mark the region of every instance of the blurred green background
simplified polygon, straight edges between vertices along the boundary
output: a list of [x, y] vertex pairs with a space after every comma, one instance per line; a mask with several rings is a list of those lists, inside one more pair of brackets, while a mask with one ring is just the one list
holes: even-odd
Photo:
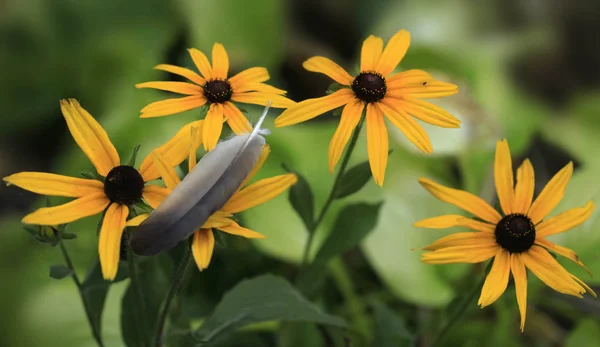
[[[572, 159], [577, 167], [564, 199], [556, 211], [583, 205], [590, 199], [600, 204], [599, 161], [600, 133], [600, 1], [539, 0], [441, 1], [258, 0], [250, 1], [174, 0], [85, 1], [77, 0], [0, 0], [0, 110], [0, 173], [2, 177], [21, 171], [44, 171], [75, 176], [92, 166], [75, 144], [60, 113], [59, 99], [75, 97], [106, 129], [125, 162], [136, 144], [141, 144], [140, 159], [197, 116], [197, 112], [144, 120], [138, 118], [140, 108], [167, 95], [163, 92], [134, 89], [135, 83], [174, 78], [151, 68], [162, 63], [192, 67], [185, 48], [192, 47], [208, 52], [215, 41], [226, 45], [234, 73], [252, 66], [267, 66], [272, 76], [271, 84], [287, 90], [294, 101], [323, 95], [331, 80], [302, 69], [301, 62], [312, 55], [325, 55], [347, 68], [355, 67], [362, 40], [372, 33], [386, 39], [403, 27], [411, 32], [412, 44], [400, 68], [421, 68], [460, 86], [461, 93], [438, 102], [464, 122], [459, 130], [427, 127], [435, 152], [427, 157], [417, 152], [397, 130], [390, 130], [390, 158], [383, 190], [371, 183], [346, 201], [336, 202], [318, 233], [320, 241], [329, 230], [339, 209], [350, 201], [384, 202], [376, 228], [360, 247], [343, 256], [360, 303], [383, 302], [395, 311], [420, 345], [429, 345], [432, 331], [449, 303], [468, 292], [482, 272], [477, 266], [420, 264], [418, 248], [450, 232], [412, 228], [413, 221], [458, 210], [434, 199], [416, 183], [421, 175], [493, 199], [494, 189], [490, 176], [495, 140], [507, 136], [516, 164], [527, 156], [534, 162], [538, 191], [554, 173]], [[59, 250], [33, 241], [19, 223], [22, 216], [45, 203], [40, 197], [16, 188], [0, 186], [0, 346], [94, 346], [76, 288], [70, 280], [57, 281], [48, 277], [49, 265], [63, 263]], [[530, 274], [527, 325], [521, 335], [513, 285], [494, 305], [480, 311], [473, 302], [464, 320], [451, 332], [445, 344], [467, 346], [491, 345], [580, 346], [600, 345], [600, 303], [590, 298], [574, 299], [555, 293]], [[210, 311], [223, 293], [241, 279], [269, 271], [293, 278], [307, 234], [284, 195], [241, 216], [246, 225], [269, 236], [260, 241], [233, 240], [228, 248], [217, 247], [210, 269], [196, 276], [185, 293], [188, 307], [198, 318]], [[276, 131], [267, 139], [274, 150], [261, 176], [281, 174], [283, 161], [304, 175], [315, 191], [317, 207], [324, 201], [334, 178], [327, 171], [327, 147], [338, 121], [332, 115]], [[227, 346], [326, 346], [315, 329], [299, 325], [245, 332]], [[596, 212], [587, 223], [552, 240], [575, 250], [592, 271], [600, 277], [600, 219]], [[97, 215], [72, 224], [69, 230], [79, 237], [66, 243], [82, 276], [95, 260]], [[111, 287], [102, 322], [107, 346], [121, 346], [119, 308], [126, 281]], [[340, 273], [333, 267], [320, 302], [329, 312], [347, 317], [348, 309], [339, 294]], [[560, 259], [568, 269], [600, 290], [600, 282]], [[351, 161], [366, 161], [365, 138], [361, 138]], [[256, 120], [260, 109], [248, 106], [250, 120]], [[369, 326], [376, 331], [378, 323], [368, 317]]]

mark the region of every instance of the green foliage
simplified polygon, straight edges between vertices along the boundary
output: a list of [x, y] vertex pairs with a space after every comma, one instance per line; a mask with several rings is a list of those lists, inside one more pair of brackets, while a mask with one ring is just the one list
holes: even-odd
[[369, 163], [370, 162], [366, 161], [357, 165], [356, 165], [345, 172], [337, 189], [334, 196], [338, 199], [344, 198], [357, 192], [371, 179], [372, 175]]
[[64, 265], [60, 264], [56, 265], [51, 265], [49, 274], [51, 278], [53, 278], [59, 280], [72, 275], [73, 273], [71, 269]]
[[298, 173], [291, 170], [284, 165], [286, 171], [295, 173], [298, 179], [295, 185], [292, 186], [289, 191], [289, 200], [296, 213], [299, 215], [308, 231], [312, 231], [314, 222], [314, 197], [310, 186], [303, 176]]
[[375, 337], [372, 345], [380, 347], [389, 347], [412, 346], [414, 343], [414, 337], [407, 329], [403, 318], [398, 315], [384, 304], [377, 302], [373, 304], [373, 312], [376, 326], [375, 331]]

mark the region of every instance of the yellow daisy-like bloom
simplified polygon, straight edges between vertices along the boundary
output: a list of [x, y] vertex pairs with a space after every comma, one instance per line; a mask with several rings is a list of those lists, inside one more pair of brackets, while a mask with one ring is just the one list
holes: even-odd
[[483, 308], [495, 302], [507, 288], [510, 273], [512, 273], [516, 289], [516, 295], [521, 317], [521, 331], [523, 331], [526, 317], [527, 279], [526, 268], [530, 270], [547, 285], [561, 293], [580, 297], [587, 292], [597, 296], [584, 282], [564, 269], [548, 251], [564, 256], [587, 270], [572, 250], [555, 244], [547, 240], [548, 236], [564, 232], [586, 221], [593, 212], [594, 204], [590, 201], [585, 206], [572, 209], [550, 218], [545, 219], [561, 200], [573, 171], [573, 163], [569, 163], [552, 178], [534, 201], [534, 169], [527, 158], [517, 170], [516, 183], [514, 185], [511, 157], [507, 140], [497, 142], [495, 159], [495, 182], [497, 194], [504, 217], [482, 199], [464, 191], [448, 188], [424, 178], [420, 179], [421, 185], [437, 198], [445, 202], [450, 203], [474, 215], [480, 220], [472, 219], [458, 215], [446, 215], [425, 220], [415, 223], [416, 227], [434, 228], [464, 227], [475, 231], [452, 234], [445, 237], [424, 248], [432, 252], [423, 253], [422, 262], [433, 264], [466, 263], [479, 263], [494, 257], [493, 265], [485, 281], [478, 304]]
[[[271, 200], [281, 194], [297, 182], [297, 176], [293, 174], [286, 174], [260, 180], [247, 186], [246, 185], [258, 171], [266, 160], [270, 152], [269, 146], [265, 145], [258, 161], [239, 189], [221, 209], [210, 216], [204, 225], [193, 234], [192, 253], [198, 268], [202, 271], [208, 267], [213, 253], [215, 241], [213, 229], [217, 229], [226, 233], [247, 238], [265, 238], [265, 236], [255, 231], [242, 227], [232, 219], [233, 215]], [[169, 164], [165, 162], [164, 157], [158, 151], [153, 153], [155, 163], [160, 170], [167, 189], [171, 191], [180, 181], [179, 177]], [[137, 226], [150, 215], [145, 213], [127, 222], [127, 226]], [[196, 162], [196, 152], [193, 147], [190, 152], [189, 167], [190, 173]]]
[[433, 152], [430, 139], [424, 130], [413, 117], [427, 123], [447, 128], [459, 128], [460, 121], [438, 106], [422, 100], [420, 98], [438, 98], [455, 94], [459, 91], [456, 85], [435, 80], [427, 72], [420, 70], [409, 70], [391, 75], [406, 53], [410, 44], [410, 34], [405, 30], [400, 30], [390, 40], [384, 50], [383, 39], [370, 35], [362, 45], [360, 73], [353, 77], [341, 67], [329, 59], [321, 56], [312, 57], [303, 63], [304, 68], [310, 71], [323, 73], [345, 87], [327, 96], [302, 101], [284, 111], [275, 121], [276, 127], [288, 126], [306, 121], [333, 109], [344, 106], [339, 125], [329, 145], [329, 171], [333, 171], [354, 129], [358, 125], [366, 106], [366, 116], [368, 155], [375, 182], [379, 185], [383, 184], [388, 155], [388, 134], [384, 122], [384, 115], [405, 134], [407, 138], [425, 153]]
[[[3, 178], [8, 185], [14, 185], [38, 194], [53, 196], [74, 197], [73, 201], [54, 207], [41, 208], [24, 217], [22, 222], [26, 224], [47, 225], [58, 225], [72, 222], [82, 218], [94, 215], [106, 210], [99, 237], [98, 251], [104, 278], [110, 280], [116, 276], [120, 252], [121, 237], [129, 214], [129, 206], [144, 199], [151, 207], [156, 207], [170, 191], [160, 186], [145, 183], [160, 177], [160, 173], [149, 155], [142, 163], [139, 170], [127, 165], [121, 165], [119, 156], [106, 132], [96, 120], [74, 99], [60, 101], [61, 109], [74, 140], [93, 164], [99, 175], [105, 178], [103, 182], [93, 179], [76, 178], [49, 173], [31, 172], [22, 172]], [[180, 164], [188, 155], [190, 146], [197, 148], [201, 145], [199, 139], [194, 143], [190, 143], [190, 127], [202, 127], [202, 121], [198, 121], [183, 128], [170, 140], [155, 151], [161, 154], [167, 164], [173, 167]]]
[[296, 103], [285, 97], [286, 91], [264, 83], [270, 78], [268, 71], [262, 67], [255, 67], [247, 69], [228, 79], [229, 61], [228, 54], [222, 44], [215, 43], [212, 52], [212, 66], [204, 53], [194, 48], [188, 50], [194, 63], [200, 72], [202, 76], [186, 68], [165, 64], [157, 65], [155, 69], [166, 71], [186, 78], [194, 83], [180, 82], [149, 82], [137, 84], [136, 88], [152, 88], [187, 95], [186, 97], [163, 100], [149, 104], [141, 110], [141, 118], [159, 117], [186, 111], [203, 106], [208, 102], [210, 106], [205, 119], [205, 125], [203, 129], [204, 148], [211, 151], [217, 143], [222, 131], [223, 122], [226, 121], [235, 133], [239, 134], [251, 131], [251, 127], [245, 116], [232, 102], [255, 104], [264, 106], [271, 100], [271, 107], [280, 108], [288, 108]]

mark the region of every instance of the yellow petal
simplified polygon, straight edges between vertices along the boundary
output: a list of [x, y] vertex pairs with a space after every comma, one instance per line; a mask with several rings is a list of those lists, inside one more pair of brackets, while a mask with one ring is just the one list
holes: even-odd
[[569, 259], [574, 262], [582, 268], [591, 276], [593, 276], [591, 272], [579, 259], [578, 255], [572, 250], [568, 248], [557, 245], [538, 235], [535, 241], [535, 244], [542, 246], [549, 250], [553, 252]]
[[366, 110], [367, 142], [369, 162], [375, 183], [381, 186], [383, 185], [388, 156], [388, 135], [381, 109], [372, 103], [369, 103]]
[[120, 165], [119, 155], [110, 140], [106, 132], [94, 118], [74, 99], [61, 100], [60, 104], [63, 115], [67, 123], [69, 129], [75, 141], [90, 160], [100, 175], [106, 176], [112, 168]]
[[351, 75], [345, 70], [340, 66], [331, 60], [325, 57], [320, 56], [316, 56], [310, 58], [303, 63], [303, 66], [306, 70], [314, 72], [321, 73], [326, 75], [338, 83], [344, 85], [348, 86], [352, 83], [353, 79]]
[[260, 83], [266, 81], [270, 78], [269, 74], [266, 68], [260, 67], [254, 67], [245, 70], [228, 79], [229, 84], [230, 82], [232, 90], [237, 90], [238, 88], [242, 88], [245, 84], [252, 83]]
[[188, 49], [188, 50], [194, 63], [204, 78], [205, 80], [209, 80], [213, 79], [213, 75], [212, 70], [210, 63], [208, 59], [204, 53], [194, 48]]
[[494, 233], [495, 229], [495, 225], [494, 225], [479, 221], [459, 215], [444, 215], [436, 217], [427, 219], [414, 223], [415, 227], [429, 228], [436, 229], [440, 229], [454, 227], [465, 227], [474, 230], [489, 233]]
[[517, 180], [515, 188], [515, 194], [513, 208], [513, 212], [516, 213], [526, 214], [528, 211], [531, 205], [533, 197], [535, 180], [533, 167], [529, 159], [526, 159], [517, 170]]
[[426, 84], [434, 81], [434, 78], [428, 73], [422, 70], [415, 69], [411, 69], [386, 77], [386, 86], [388, 91], [409, 86], [421, 86], [425, 83]]
[[294, 101], [284, 96], [276, 94], [263, 92], [252, 92], [236, 93], [234, 90], [231, 100], [237, 102], [260, 105], [265, 107], [271, 100], [271, 107], [276, 108], [287, 108], [292, 106], [296, 104]]
[[520, 253], [512, 253], [510, 261], [511, 270], [515, 284], [515, 288], [517, 300], [521, 318], [521, 322], [520, 326], [521, 332], [523, 332], [526, 319], [526, 306], [527, 296], [527, 275], [525, 266]]
[[230, 225], [218, 228], [220, 230], [230, 234], [247, 238], [256, 239], [263, 239], [267, 237], [265, 236], [252, 230], [240, 226], [236, 223], [234, 222], [230, 224]]
[[230, 219], [231, 215], [232, 214], [226, 213], [221, 212], [223, 211], [217, 211], [207, 219], [207, 220], [202, 226], [203, 229], [218, 228], [227, 226], [233, 223], [233, 220]]
[[69, 223], [79, 219], [97, 214], [103, 211], [108, 205], [110, 201], [106, 196], [104, 192], [97, 192], [79, 198], [70, 202], [58, 206], [52, 207], [41, 208], [25, 216], [21, 221], [26, 224], [49, 225], [56, 225]]
[[[202, 140], [201, 136], [204, 120], [199, 120], [190, 123], [182, 127], [176, 134], [176, 135], [163, 145], [155, 149], [161, 156], [170, 168], [177, 166], [189, 155], [191, 147], [195, 150], [202, 144]], [[151, 155], [148, 155], [143, 161], [140, 167], [139, 171], [145, 182], [159, 178], [161, 175], [154, 163]]]
[[264, 83], [246, 83], [239, 87], [234, 90], [232, 89], [235, 93], [242, 93], [252, 91], [256, 91], [280, 95], [284, 95], [288, 92], [286, 91]]
[[201, 137], [201, 129], [195, 128], [197, 127], [193, 127], [189, 130], [191, 130], [191, 138], [189, 150], [188, 167], [188, 173], [192, 171], [196, 165], [197, 161], [196, 156], [198, 147], [202, 144]]
[[363, 42], [361, 53], [361, 63], [360, 70], [361, 72], [368, 71], [374, 71], [376, 68], [382, 53], [383, 49], [383, 41], [381, 38], [371, 35]]
[[419, 183], [435, 197], [443, 201], [454, 205], [490, 223], [497, 224], [501, 219], [501, 215], [486, 202], [483, 199], [465, 191], [450, 188], [443, 186], [425, 178], [420, 178]]
[[102, 272], [105, 280], [113, 280], [117, 274], [119, 258], [121, 247], [121, 237], [126, 224], [126, 219], [128, 216], [129, 210], [127, 206], [115, 203], [113, 203], [108, 208], [104, 217], [99, 237], [98, 248]]
[[391, 99], [384, 99], [377, 103], [377, 105], [381, 110], [394, 125], [402, 131], [409, 141], [410, 141], [418, 148], [425, 153], [431, 153], [433, 150], [429, 137], [423, 128], [412, 118], [401, 109], [395, 109]]
[[127, 221], [126, 224], [127, 227], [134, 227], [138, 226], [145, 220], [149, 217], [149, 213], [145, 213], [137, 216]]
[[427, 250], [433, 251], [444, 248], [459, 246], [463, 246], [478, 245], [482, 247], [489, 247], [494, 246], [495, 242], [495, 237], [493, 234], [485, 232], [465, 232], [448, 235], [434, 242], [430, 245], [422, 249]]
[[346, 104], [353, 100], [355, 95], [351, 89], [344, 88], [324, 97], [304, 100], [290, 107], [275, 119], [275, 127], [281, 127], [288, 126], [309, 120], [331, 110]]
[[229, 66], [229, 60], [228, 55], [223, 45], [219, 43], [215, 43], [213, 46], [212, 55], [212, 63], [213, 69], [212, 74], [212, 78], [217, 79], [225, 80], [227, 77]]
[[507, 140], [506, 139], [498, 141], [496, 147], [494, 173], [496, 189], [499, 201], [503, 211], [507, 215], [513, 213], [513, 209], [512, 205], [514, 200], [514, 188], [512, 165], [512, 161]]
[[545, 250], [539, 246], [534, 245], [526, 252], [521, 253], [522, 257], [527, 268], [531, 270], [542, 281], [553, 289], [564, 294], [582, 297], [581, 294], [585, 292], [584, 288], [580, 286], [562, 266]]
[[261, 204], [274, 198], [286, 191], [291, 186], [297, 182], [297, 178], [295, 174], [286, 174], [260, 180], [235, 193], [222, 209], [222, 211], [233, 213], [237, 213]]
[[425, 263], [432, 264], [470, 263], [477, 263], [485, 261], [496, 255], [501, 249], [497, 244], [483, 247], [480, 245], [473, 245], [449, 247], [422, 254], [421, 261]]
[[200, 229], [194, 233], [191, 249], [194, 259], [199, 270], [202, 271], [207, 268], [209, 264], [212, 257], [215, 242], [214, 235], [212, 229]]
[[478, 303], [482, 308], [495, 302], [504, 292], [507, 286], [510, 273], [511, 256], [509, 252], [501, 249], [495, 257], [492, 267], [486, 278]]
[[403, 58], [409, 48], [410, 42], [410, 34], [404, 29], [399, 31], [391, 38], [382, 54], [377, 66], [376, 71], [383, 75], [385, 77], [392, 73]]
[[100, 192], [103, 192], [104, 187], [103, 183], [97, 180], [76, 178], [49, 173], [29, 172], [22, 172], [3, 178], [7, 185], [14, 185], [26, 190], [42, 195], [72, 197], [80, 197]]
[[590, 294], [595, 298], [597, 299], [598, 297], [594, 290], [591, 288], [584, 282], [577, 277], [569, 273], [570, 277], [574, 280], [580, 285]]
[[162, 82], [156, 81], [154, 82], [148, 82], [136, 84], [136, 88], [150, 88], [172, 92], [187, 95], [196, 95], [198, 94], [203, 95], [204, 91], [200, 86], [193, 84], [185, 82]]
[[141, 110], [140, 118], [148, 118], [164, 116], [183, 112], [203, 106], [208, 100], [202, 95], [194, 95], [180, 98], [175, 98], [154, 102], [148, 105]]
[[240, 186], [241, 190], [255, 175], [260, 169], [263, 165], [264, 163], [267, 159], [270, 153], [270, 147], [268, 144], [264, 144], [261, 150], [261, 154], [257, 162], [254, 166], [251, 171], [245, 179]]
[[358, 99], [353, 99], [344, 108], [341, 115], [340, 122], [336, 131], [330, 142], [328, 155], [329, 159], [329, 170], [332, 174], [335, 166], [339, 160], [348, 141], [353, 131], [356, 127], [361, 118], [364, 106], [364, 102]]
[[163, 202], [166, 197], [170, 194], [171, 190], [167, 188], [159, 186], [153, 185], [146, 185], [142, 193], [142, 197], [146, 202], [149, 205], [154, 209], [155, 209]]
[[177, 173], [172, 166], [164, 160], [161, 154], [156, 150], [151, 152], [154, 163], [161, 175], [163, 181], [166, 187], [172, 190], [180, 183], [180, 179]]
[[421, 100], [409, 98], [402, 100], [390, 98], [391, 99], [386, 99], [386, 104], [393, 106], [394, 109], [402, 109], [407, 114], [427, 123], [445, 128], [459, 128], [461, 121], [456, 118], [441, 108], [437, 106]]
[[594, 210], [595, 206], [593, 202], [589, 201], [585, 207], [579, 207], [568, 210], [558, 215], [543, 221], [536, 226], [536, 234], [539, 236], [544, 237], [564, 232], [573, 228], [585, 222], [590, 217]]
[[242, 112], [231, 102], [227, 101], [228, 102], [223, 103], [223, 109], [224, 115], [230, 127], [235, 134], [240, 134], [247, 133], [251, 132], [252, 128], [250, 124]]
[[434, 80], [424, 81], [421, 85], [413, 85], [409, 84], [400, 86], [397, 83], [394, 88], [387, 91], [386, 96], [397, 98], [402, 98], [406, 97], [415, 98], [437, 98], [452, 95], [458, 93], [458, 86], [450, 83]]
[[210, 108], [206, 116], [202, 131], [203, 142], [205, 150], [208, 151], [212, 150], [216, 145], [220, 137], [222, 130], [224, 118], [223, 109], [223, 105], [219, 103], [214, 103], [210, 105]]
[[573, 173], [573, 163], [569, 162], [566, 166], [557, 173], [548, 183], [533, 203], [527, 215], [535, 225], [541, 221], [553, 210], [563, 197], [568, 183]]
[[172, 65], [166, 64], [160, 64], [153, 68], [159, 70], [168, 72], [184, 77], [197, 84], [201, 86], [206, 85], [206, 80], [196, 73], [189, 69]]

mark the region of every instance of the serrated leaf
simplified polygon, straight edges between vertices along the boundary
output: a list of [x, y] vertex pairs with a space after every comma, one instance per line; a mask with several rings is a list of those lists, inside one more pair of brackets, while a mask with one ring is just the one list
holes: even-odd
[[375, 329], [375, 337], [372, 346], [384, 347], [411, 346], [414, 344], [414, 336], [408, 331], [402, 318], [382, 303], [373, 303], [373, 309], [376, 326]]
[[73, 274], [72, 270], [65, 265], [61, 264], [57, 264], [59, 265], [51, 265], [50, 267], [50, 271], [49, 273], [50, 277], [59, 280], [70, 276]]
[[364, 162], [356, 165], [350, 169], [346, 172], [345, 172], [337, 189], [336, 190], [335, 198], [340, 199], [348, 196], [357, 192], [371, 179], [372, 175], [368, 160]]
[[310, 186], [303, 176], [298, 173], [291, 170], [284, 164], [284, 169], [289, 172], [293, 172], [298, 177], [297, 183], [290, 188], [288, 198], [292, 206], [303, 222], [307, 230], [312, 230], [314, 219], [314, 197]]
[[327, 262], [332, 258], [345, 252], [357, 246], [370, 231], [373, 230], [377, 222], [379, 210], [382, 203], [376, 204], [359, 203], [352, 205], [346, 206], [339, 214], [332, 230], [317, 253], [314, 262], [323, 264]]
[[325, 313], [318, 307], [307, 300], [285, 279], [268, 274], [251, 279], [242, 281], [226, 294], [213, 312], [199, 329], [194, 334], [200, 343], [207, 343], [216, 339], [219, 335], [231, 333], [240, 328], [249, 324], [273, 320], [284, 321], [311, 322], [345, 328], [346, 324], [343, 319]]

